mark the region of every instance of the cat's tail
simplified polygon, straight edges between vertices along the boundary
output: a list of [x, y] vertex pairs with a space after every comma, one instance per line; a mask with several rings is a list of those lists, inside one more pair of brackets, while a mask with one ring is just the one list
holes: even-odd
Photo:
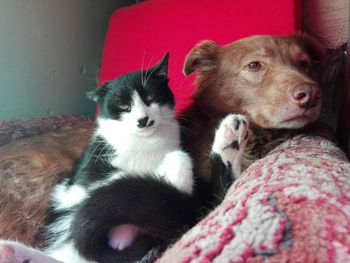
[[[148, 256], [153, 257], [162, 250], [161, 244], [168, 244], [180, 236], [185, 230], [196, 222], [197, 218], [198, 207], [194, 197], [188, 194], [181, 192], [174, 187], [160, 180], [150, 177], [136, 177], [130, 176], [118, 180], [108, 185], [103, 186], [93, 191], [90, 196], [79, 208], [72, 225], [71, 233], [71, 237], [78, 252], [89, 260], [100, 262], [130, 262], [139, 261], [143, 258]], [[108, 233], [112, 228], [124, 224], [129, 224], [134, 225], [142, 229], [144, 234], [140, 234], [129, 247], [122, 250], [113, 249], [109, 246]]]

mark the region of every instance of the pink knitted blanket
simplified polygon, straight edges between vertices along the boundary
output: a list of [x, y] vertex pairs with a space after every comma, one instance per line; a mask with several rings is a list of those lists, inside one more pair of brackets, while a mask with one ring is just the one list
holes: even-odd
[[251, 165], [231, 187], [222, 204], [213, 211], [180, 239], [173, 247], [167, 250], [157, 262], [267, 262], [333, 262], [350, 262], [350, 165], [344, 154], [332, 143], [320, 137], [299, 136], [282, 144], [265, 157]]

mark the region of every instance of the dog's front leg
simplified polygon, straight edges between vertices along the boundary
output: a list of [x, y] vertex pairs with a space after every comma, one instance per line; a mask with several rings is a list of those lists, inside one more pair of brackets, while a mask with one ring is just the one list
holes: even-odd
[[249, 123], [245, 116], [238, 114], [229, 114], [221, 122], [215, 133], [215, 136], [210, 155], [212, 171], [211, 178], [211, 185], [213, 194], [220, 200], [224, 197], [227, 189], [237, 177], [241, 174], [242, 158], [249, 136]]

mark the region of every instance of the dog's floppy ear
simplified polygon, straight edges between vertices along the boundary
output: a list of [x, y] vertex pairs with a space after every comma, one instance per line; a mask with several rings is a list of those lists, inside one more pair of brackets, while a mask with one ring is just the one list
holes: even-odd
[[324, 48], [320, 42], [314, 37], [308, 34], [304, 33], [297, 33], [292, 36], [296, 41], [310, 56], [312, 60], [319, 62], [325, 59], [326, 53]]
[[198, 44], [190, 51], [185, 60], [183, 71], [186, 76], [190, 74], [195, 71], [204, 72], [210, 71], [216, 67], [216, 60], [218, 53], [218, 47], [220, 46], [213, 41], [208, 40], [204, 40]]

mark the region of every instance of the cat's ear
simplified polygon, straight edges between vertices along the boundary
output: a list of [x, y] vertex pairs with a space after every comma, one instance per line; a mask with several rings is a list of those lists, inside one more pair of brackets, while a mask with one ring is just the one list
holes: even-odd
[[86, 94], [87, 98], [96, 102], [97, 103], [105, 96], [106, 92], [106, 90], [105, 85], [102, 86], [97, 88], [93, 90], [87, 92]]
[[167, 52], [165, 56], [153, 67], [153, 73], [160, 77], [165, 78], [163, 79], [168, 79], [168, 68], [169, 52]]

